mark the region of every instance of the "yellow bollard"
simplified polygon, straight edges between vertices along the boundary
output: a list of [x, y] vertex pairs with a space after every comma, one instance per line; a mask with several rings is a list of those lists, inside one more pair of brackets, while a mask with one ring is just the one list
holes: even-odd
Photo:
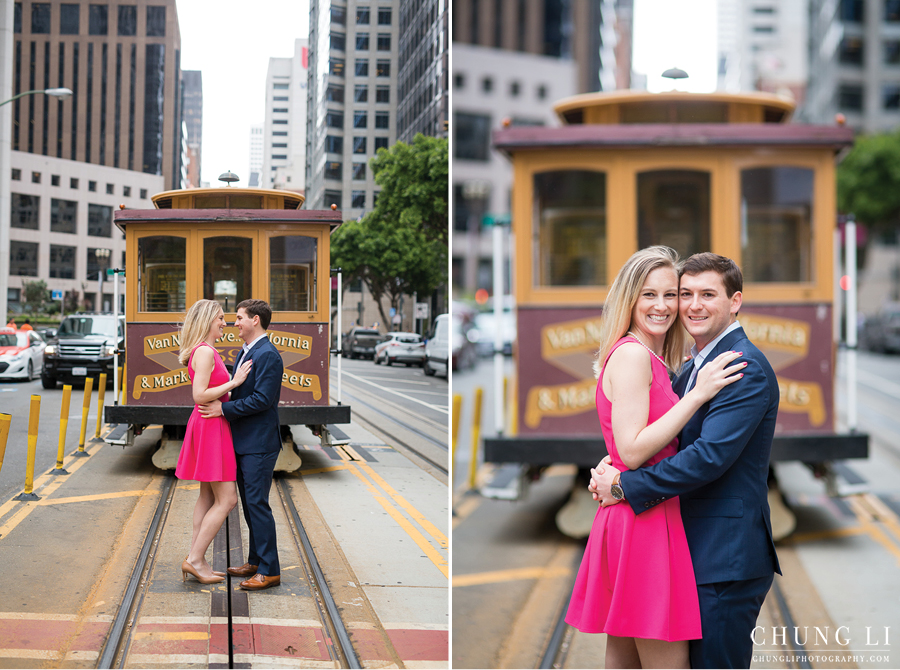
[[93, 383], [93, 378], [87, 377], [85, 381], [82, 417], [82, 421], [80, 430], [79, 445], [74, 455], [80, 457], [88, 457], [84, 447], [85, 441], [87, 418], [90, 406], [90, 399]]
[[56, 468], [50, 472], [50, 474], [59, 475], [65, 475], [69, 474], [63, 467], [63, 463], [67, 428], [72, 387], [71, 385], [64, 385], [63, 390], [60, 423], [60, 430], [57, 461]]
[[96, 430], [94, 438], [100, 438], [103, 415], [105, 393], [107, 378], [106, 373], [101, 373], [99, 378], [98, 391], [98, 413]]
[[456, 451], [458, 439], [459, 425], [461, 415], [462, 403], [462, 396], [458, 394], [453, 395], [451, 446], [451, 490], [452, 490], [456, 472]]
[[472, 432], [472, 443], [471, 458], [469, 472], [469, 488], [474, 490], [476, 486], [477, 460], [479, 442], [480, 438], [481, 414], [483, 391], [481, 387], [476, 387], [475, 392], [474, 414]]
[[14, 500], [23, 501], [35, 501], [41, 498], [33, 493], [34, 472], [37, 440], [38, 434], [40, 411], [41, 396], [37, 395], [31, 395], [28, 435], [28, 448], [25, 485], [23, 493], [15, 497]]
[[2, 466], [5, 454], [8, 436], [10, 431], [11, 415], [9, 414], [0, 414], [0, 470], [2, 470]]
[[118, 380], [118, 384], [119, 392], [120, 396], [118, 400], [119, 404], [124, 404], [125, 391], [123, 383], [124, 381], [124, 366], [119, 366], [117, 369]]

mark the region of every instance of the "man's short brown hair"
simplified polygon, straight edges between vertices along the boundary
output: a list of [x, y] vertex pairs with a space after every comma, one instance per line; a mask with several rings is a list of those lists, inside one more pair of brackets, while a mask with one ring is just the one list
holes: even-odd
[[269, 305], [265, 301], [256, 299], [248, 299], [240, 302], [236, 307], [236, 311], [243, 308], [246, 314], [252, 318], [254, 316], [259, 316], [261, 328], [267, 330], [271, 321], [272, 311]]
[[731, 298], [735, 292], [742, 291], [743, 279], [741, 270], [732, 259], [710, 252], [703, 252], [692, 255], [682, 262], [679, 271], [679, 278], [685, 275], [694, 276], [709, 271], [715, 272], [721, 276], [727, 296]]

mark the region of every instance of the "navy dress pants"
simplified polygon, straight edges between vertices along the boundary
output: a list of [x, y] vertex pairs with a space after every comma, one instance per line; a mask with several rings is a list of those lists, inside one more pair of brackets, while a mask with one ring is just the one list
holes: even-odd
[[273, 479], [274, 468], [279, 452], [237, 455], [237, 483], [246, 521], [249, 531], [249, 542], [247, 562], [258, 566], [258, 573], [268, 576], [280, 575], [280, 567], [277, 550], [276, 529], [273, 515], [269, 502], [269, 495]]

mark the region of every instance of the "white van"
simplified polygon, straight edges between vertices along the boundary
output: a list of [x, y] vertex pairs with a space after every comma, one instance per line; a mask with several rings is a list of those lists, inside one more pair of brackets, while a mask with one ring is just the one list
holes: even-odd
[[443, 376], [448, 377], [450, 348], [450, 314], [442, 314], [436, 317], [432, 329], [428, 335], [425, 347], [425, 356], [423, 368], [425, 374], [430, 376], [442, 371]]

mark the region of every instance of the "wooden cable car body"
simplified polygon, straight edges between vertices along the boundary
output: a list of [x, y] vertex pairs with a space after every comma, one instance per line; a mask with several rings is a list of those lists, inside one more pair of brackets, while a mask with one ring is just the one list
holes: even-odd
[[[329, 385], [331, 288], [330, 267], [330, 235], [341, 223], [341, 211], [300, 209], [304, 198], [292, 192], [224, 187], [163, 192], [152, 198], [156, 209], [115, 211], [115, 224], [126, 234], [126, 351], [123, 404], [106, 408], [107, 422], [131, 426], [138, 431], [148, 424], [164, 424], [173, 439], [182, 431], [194, 407], [187, 367], [178, 362], [181, 323], [186, 309], [198, 299], [212, 299], [222, 303], [227, 323], [234, 324], [237, 303], [250, 297], [267, 301], [274, 310], [267, 334], [285, 361], [278, 415], [283, 425], [308, 425], [327, 438], [326, 424], [350, 423], [350, 406], [330, 404]], [[215, 346], [230, 369], [243, 344], [231, 324]]]
[[850, 128], [787, 124], [794, 104], [769, 93], [731, 94], [650, 93], [629, 91], [580, 95], [556, 104], [562, 127], [511, 127], [493, 131], [494, 146], [509, 157], [513, 166], [512, 231], [517, 322], [516, 370], [510, 393], [507, 436], [485, 439], [485, 461], [543, 466], [561, 462], [593, 467], [605, 453], [596, 411], [592, 363], [597, 351], [599, 319], [609, 286], [618, 269], [636, 250], [658, 243], [675, 248], [682, 257], [709, 250], [735, 259], [744, 272], [743, 306], [738, 319], [750, 338], [768, 357], [778, 376], [781, 398], [772, 460], [799, 460], [814, 463], [868, 455], [867, 435], [835, 433], [834, 376], [836, 356], [835, 155], [853, 145]]

